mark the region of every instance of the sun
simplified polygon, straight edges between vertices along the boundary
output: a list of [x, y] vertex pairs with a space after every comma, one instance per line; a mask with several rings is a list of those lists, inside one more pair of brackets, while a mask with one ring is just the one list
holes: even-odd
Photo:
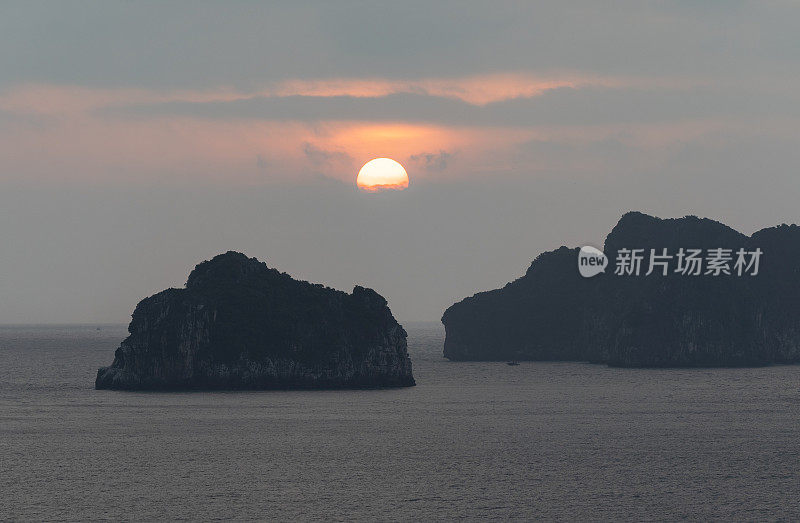
[[376, 192], [384, 190], [403, 190], [407, 188], [409, 184], [409, 179], [406, 171], [400, 163], [389, 158], [376, 158], [366, 163], [360, 170], [358, 174], [356, 183], [359, 188], [365, 191], [372, 192]]

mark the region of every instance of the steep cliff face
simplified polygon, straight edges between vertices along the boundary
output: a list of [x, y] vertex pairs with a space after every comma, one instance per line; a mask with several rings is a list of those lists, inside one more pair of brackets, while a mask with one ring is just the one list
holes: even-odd
[[[695, 217], [665, 220], [634, 212], [625, 214], [607, 237], [603, 251], [610, 257], [607, 272], [591, 278], [582, 278], [577, 271], [578, 249], [563, 248], [538, 256], [524, 276], [501, 289], [479, 294], [451, 306], [442, 317], [446, 328], [445, 357], [455, 360], [577, 360], [621, 366], [737, 366], [800, 362], [800, 227], [787, 225], [763, 230], [748, 237], [720, 223]], [[646, 255], [640, 276], [614, 275], [617, 253], [624, 248], [676, 252], [681, 248], [763, 250], [758, 275], [689, 276], [676, 273], [644, 275], [648, 268]]]
[[154, 390], [163, 389], [252, 389], [397, 387], [414, 385], [411, 363], [406, 350], [406, 333], [393, 317], [384, 299], [373, 290], [358, 287], [350, 294], [294, 279], [242, 254], [229, 252], [198, 265], [190, 275], [185, 289], [169, 289], [141, 301], [135, 310], [129, 328], [130, 336], [121, 343], [111, 366], [99, 369], [95, 384], [98, 389]]
[[584, 350], [580, 329], [583, 319], [585, 293], [593, 288], [593, 282], [583, 279], [575, 268], [577, 249], [562, 247], [555, 251], [543, 253], [534, 260], [524, 277], [510, 283], [501, 289], [480, 293], [465, 299], [447, 309], [442, 319], [446, 329], [444, 356], [452, 360], [500, 360], [521, 359], [550, 360], [582, 359]]

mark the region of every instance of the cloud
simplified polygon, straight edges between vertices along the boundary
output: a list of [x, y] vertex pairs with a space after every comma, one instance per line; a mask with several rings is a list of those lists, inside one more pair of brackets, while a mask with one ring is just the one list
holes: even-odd
[[423, 95], [460, 100], [471, 105], [485, 105], [489, 103], [517, 98], [526, 98], [540, 95], [550, 90], [565, 87], [604, 86], [611, 87], [626, 83], [625, 79], [574, 73], [563, 73], [555, 75], [534, 74], [521, 72], [510, 72], [445, 78], [437, 77], [413, 79], [367, 78], [342, 78], [307, 80], [296, 79], [279, 82], [264, 90], [261, 94], [266, 96], [285, 97], [289, 96], [374, 98], [397, 94], [410, 94]]
[[170, 116], [215, 120], [250, 119], [268, 121], [321, 122], [329, 121], [426, 123], [435, 125], [500, 127], [505, 126], [596, 125], [649, 123], [720, 117], [789, 116], [800, 117], [800, 96], [798, 90], [751, 86], [707, 85], [675, 86], [666, 81], [664, 86], [637, 87], [625, 86], [614, 87], [596, 86], [555, 88], [529, 97], [518, 97], [477, 105], [458, 98], [416, 93], [398, 93], [381, 96], [355, 96], [345, 95], [323, 96], [262, 96], [226, 101], [175, 101], [113, 105], [96, 109], [96, 115], [108, 118], [156, 118]]
[[309, 142], [302, 143], [302, 151], [307, 160], [315, 167], [324, 168], [332, 168], [344, 166], [352, 166], [354, 161], [352, 157], [344, 151], [334, 150], [327, 150], [320, 148]]
[[428, 172], [440, 172], [446, 169], [449, 161], [453, 158], [452, 154], [442, 150], [437, 153], [422, 153], [411, 155], [409, 158], [410, 162], [414, 163], [420, 166]]
[[322, 0], [299, 3], [261, 4], [244, 1], [222, 5], [177, 0], [157, 7], [137, 2], [88, 1], [67, 3], [18, 2], [4, 7], [0, 21], [0, 50], [13, 50], [0, 53], [0, 86], [29, 82], [178, 89], [185, 88], [214, 88], [225, 85], [247, 88], [294, 78], [376, 76], [390, 78], [454, 77], [510, 71], [534, 71], [573, 70], [619, 74], [661, 74], [681, 76], [711, 72], [739, 76], [743, 70], [757, 77], [769, 71], [796, 69], [798, 56], [793, 45], [799, 9], [795, 2], [683, 2], [623, 2], [614, 8], [593, 1], [505, 2], [501, 4], [467, 0], [394, 2], [368, 5], [361, 2], [332, 3]]
[[0, 107], [0, 129], [7, 129], [11, 130], [18, 129], [42, 129], [47, 125], [52, 123], [52, 119], [42, 115], [26, 113], [21, 113], [13, 111], [4, 110]]
[[44, 84], [30, 83], [0, 90], [0, 109], [20, 113], [48, 115], [78, 114], [94, 110], [124, 113], [127, 108], [146, 114], [157, 111], [160, 106], [180, 108], [182, 104], [215, 104], [252, 102], [271, 99], [304, 99], [309, 100], [333, 98], [337, 100], [368, 98], [377, 99], [393, 95], [414, 95], [455, 100], [478, 106], [500, 101], [539, 96], [550, 90], [566, 87], [575, 88], [593, 86], [618, 87], [624, 85], [649, 85], [653, 80], [615, 78], [576, 74], [543, 75], [516, 72], [509, 73], [446, 78], [399, 79], [379, 78], [340, 78], [292, 79], [264, 84], [257, 88], [239, 89], [221, 86], [208, 89], [150, 89], [126, 87], [111, 88], [61, 84]]

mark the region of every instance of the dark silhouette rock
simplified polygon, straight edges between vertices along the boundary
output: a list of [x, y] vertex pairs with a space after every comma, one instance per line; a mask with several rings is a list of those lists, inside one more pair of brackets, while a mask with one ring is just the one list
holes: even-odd
[[[561, 248], [538, 256], [523, 277], [499, 289], [474, 295], [448, 308], [442, 319], [446, 329], [444, 356], [452, 360], [544, 360], [587, 361], [633, 367], [746, 366], [800, 362], [800, 227], [793, 225], [764, 229], [748, 237], [716, 221], [691, 216], [664, 220], [636, 212], [626, 213], [607, 237], [603, 249], [610, 261], [606, 272], [591, 278], [582, 278], [577, 269], [578, 249]], [[665, 248], [673, 255], [681, 248], [718, 249], [762, 249], [759, 272], [756, 276], [731, 274], [689, 276], [676, 273], [673, 265], [666, 276], [657, 271], [646, 277], [650, 248], [659, 253]], [[614, 274], [619, 249], [645, 249], [640, 276]]]
[[398, 387], [414, 385], [411, 363], [407, 353], [406, 333], [393, 317], [385, 299], [372, 290], [356, 286], [352, 294], [294, 279], [240, 253], [229, 252], [197, 265], [188, 278], [186, 288], [166, 290], [141, 301], [135, 309], [129, 328], [130, 334], [116, 351], [113, 365], [98, 370], [95, 387], [99, 389], [161, 390], [166, 389], [257, 389]]

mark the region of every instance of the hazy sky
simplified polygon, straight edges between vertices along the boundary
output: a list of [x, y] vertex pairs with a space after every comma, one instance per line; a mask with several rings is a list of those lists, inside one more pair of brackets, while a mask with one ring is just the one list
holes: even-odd
[[[554, 2], [284, 2], [272, 6], [254, 2], [0, 2], [0, 322], [126, 322], [139, 299], [170, 286], [182, 286], [193, 265], [225, 250], [240, 250], [294, 276], [346, 290], [363, 283], [384, 295], [399, 320], [437, 320], [452, 302], [519, 277], [539, 252], [565, 245], [600, 244], [623, 211], [638, 210], [666, 217], [693, 214], [718, 219], [749, 234], [762, 227], [800, 221], [800, 5], [792, 1]], [[402, 162], [412, 181], [407, 191], [365, 195], [355, 188], [356, 173], [367, 160], [386, 156]]]

